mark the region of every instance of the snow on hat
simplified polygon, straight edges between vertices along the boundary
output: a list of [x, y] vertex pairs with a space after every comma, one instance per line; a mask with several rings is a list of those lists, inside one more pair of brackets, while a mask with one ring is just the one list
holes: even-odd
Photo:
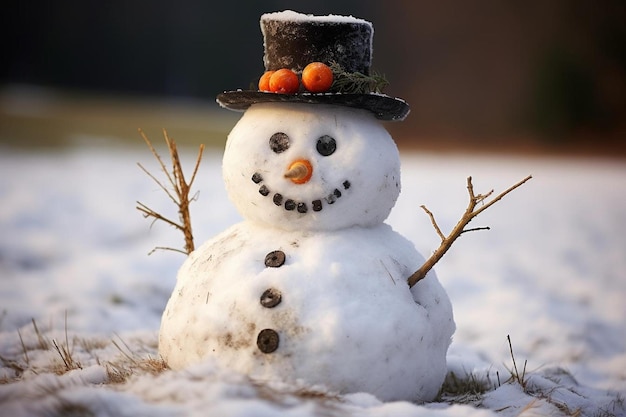
[[380, 90], [387, 83], [382, 77], [370, 75], [372, 52], [373, 28], [370, 22], [350, 16], [319, 16], [305, 15], [291, 11], [263, 14], [260, 20], [261, 29], [264, 39], [264, 63], [266, 72], [287, 68], [300, 75], [307, 65], [313, 62], [322, 62], [332, 69], [334, 81], [328, 92], [318, 93], [307, 92], [302, 86], [298, 92], [291, 94], [254, 90], [243, 90], [227, 91], [217, 96], [217, 102], [222, 106], [231, 110], [243, 111], [255, 103], [268, 102], [280, 102], [332, 104], [360, 108], [373, 112], [378, 119], [392, 121], [401, 121], [409, 114], [409, 105], [403, 100], [382, 94]]

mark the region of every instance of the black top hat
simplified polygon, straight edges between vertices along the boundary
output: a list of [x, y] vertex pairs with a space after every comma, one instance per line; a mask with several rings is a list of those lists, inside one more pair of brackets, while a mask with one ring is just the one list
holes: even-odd
[[338, 16], [317, 16], [305, 15], [289, 11], [261, 15], [260, 23], [264, 39], [265, 56], [264, 61], [266, 71], [273, 71], [284, 68], [300, 73], [311, 62], [322, 62], [332, 68], [335, 81], [328, 92], [316, 93], [301, 91], [294, 94], [285, 94], [254, 90], [240, 90], [223, 92], [217, 96], [217, 102], [225, 108], [242, 111], [256, 103], [267, 102], [280, 102], [332, 104], [366, 109], [372, 111], [379, 120], [401, 121], [409, 114], [409, 106], [404, 100], [387, 96], [378, 91], [377, 82], [382, 78], [370, 76], [372, 50], [373, 28], [370, 22], [352, 17]]

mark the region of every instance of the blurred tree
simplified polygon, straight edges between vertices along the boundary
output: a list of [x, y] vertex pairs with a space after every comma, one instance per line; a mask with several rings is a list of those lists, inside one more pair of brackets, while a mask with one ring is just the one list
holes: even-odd
[[569, 0], [510, 2], [483, 0], [468, 2], [445, 0], [437, 2], [405, 0], [386, 2], [371, 0], [316, 0], [296, 4], [287, 0], [247, 0], [236, 2], [212, 2], [151, 0], [113, 0], [101, 3], [60, 0], [54, 2], [9, 0], [2, 13], [3, 64], [0, 68], [0, 85], [23, 83], [95, 92], [198, 98], [212, 102], [219, 91], [248, 87], [263, 72], [263, 46], [258, 20], [262, 13], [294, 8], [301, 12], [317, 14], [349, 14], [372, 21], [375, 25], [374, 50], [374, 69], [386, 75], [390, 82], [386, 93], [407, 99], [413, 110], [405, 123], [388, 125], [395, 137], [427, 137], [431, 139], [462, 138], [457, 145], [471, 139], [486, 146], [501, 146], [501, 138], [539, 132], [568, 136], [585, 129], [602, 127], [605, 131], [626, 132], [626, 3], [622, 0]]
[[555, 140], [563, 139], [565, 135], [581, 127], [599, 127], [602, 110], [595, 93], [594, 75], [587, 65], [561, 48], [553, 48], [540, 59], [533, 77], [533, 87], [531, 105], [529, 111], [531, 127]]
[[[5, 65], [0, 67], [0, 83], [29, 83], [47, 86], [114, 93], [147, 94], [204, 98], [212, 100], [216, 94], [224, 89], [247, 87], [263, 70], [263, 42], [258, 22], [260, 14], [294, 7], [293, 3], [285, 0], [229, 2], [200, 2], [188, 0], [177, 1], [115, 0], [100, 3], [60, 0], [55, 2], [12, 2], [5, 7], [4, 15], [7, 20], [4, 51]], [[367, 2], [352, 0], [330, 1], [311, 1], [299, 7], [302, 12], [364, 15], [373, 20]]]

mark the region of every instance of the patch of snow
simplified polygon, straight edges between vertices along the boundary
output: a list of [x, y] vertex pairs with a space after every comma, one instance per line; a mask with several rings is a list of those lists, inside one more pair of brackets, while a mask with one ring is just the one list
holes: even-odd
[[261, 16], [261, 20], [270, 20], [294, 22], [311, 22], [334, 23], [351, 23], [364, 24], [372, 26], [371, 22], [351, 16], [332, 15], [318, 16], [300, 13], [290, 10], [286, 10], [280, 12], [266, 13]]
[[[383, 402], [366, 393], [338, 396], [320, 387], [262, 384], [212, 365], [177, 371], [150, 372], [145, 361], [158, 359], [157, 336], [162, 311], [175, 284], [176, 273], [185, 258], [179, 254], [159, 251], [147, 257], [154, 245], [183, 247], [182, 235], [158, 222], [152, 226], [134, 209], [138, 200], [176, 219], [176, 211], [161, 190], [135, 165], [140, 162], [158, 176], [159, 169], [147, 150], [84, 147], [57, 153], [22, 153], [4, 147], [0, 152], [0, 375], [0, 408], [3, 414], [18, 416], [59, 415], [80, 410], [99, 416], [118, 415], [188, 416], [212, 414], [230, 416], [262, 415], [291, 416], [341, 415], [346, 416], [464, 416], [563, 415], [580, 410], [581, 415], [623, 415], [626, 392], [626, 313], [622, 305], [626, 295], [626, 200], [626, 167], [623, 163], [584, 159], [579, 160], [411, 154], [401, 155], [403, 190], [388, 222], [426, 255], [440, 244], [421, 203], [431, 209], [444, 232], [451, 230], [467, 205], [466, 177], [472, 175], [475, 192], [501, 191], [531, 173], [533, 179], [476, 218], [471, 226], [491, 226], [491, 230], [464, 234], [435, 268], [454, 305], [457, 330], [448, 357], [448, 370], [469, 373], [490, 384], [483, 395], [467, 404]], [[192, 206], [196, 243], [204, 242], [242, 219], [228, 200], [221, 177], [221, 154], [207, 152], [195, 183], [200, 195]], [[506, 336], [510, 335], [519, 372], [527, 359], [526, 389], [508, 381], [512, 363]], [[68, 371], [53, 341], [80, 365]], [[193, 166], [196, 150], [180, 150], [184, 168]]]

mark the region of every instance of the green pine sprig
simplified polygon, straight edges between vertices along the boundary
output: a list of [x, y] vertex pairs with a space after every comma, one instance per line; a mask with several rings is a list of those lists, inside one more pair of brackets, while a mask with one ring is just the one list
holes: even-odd
[[377, 93], [382, 93], [383, 90], [389, 83], [384, 76], [377, 73], [370, 75], [366, 75], [359, 72], [346, 72], [340, 65], [335, 62], [331, 62], [330, 67], [333, 72], [334, 80], [330, 91], [348, 94], [366, 94], [374, 92]]

